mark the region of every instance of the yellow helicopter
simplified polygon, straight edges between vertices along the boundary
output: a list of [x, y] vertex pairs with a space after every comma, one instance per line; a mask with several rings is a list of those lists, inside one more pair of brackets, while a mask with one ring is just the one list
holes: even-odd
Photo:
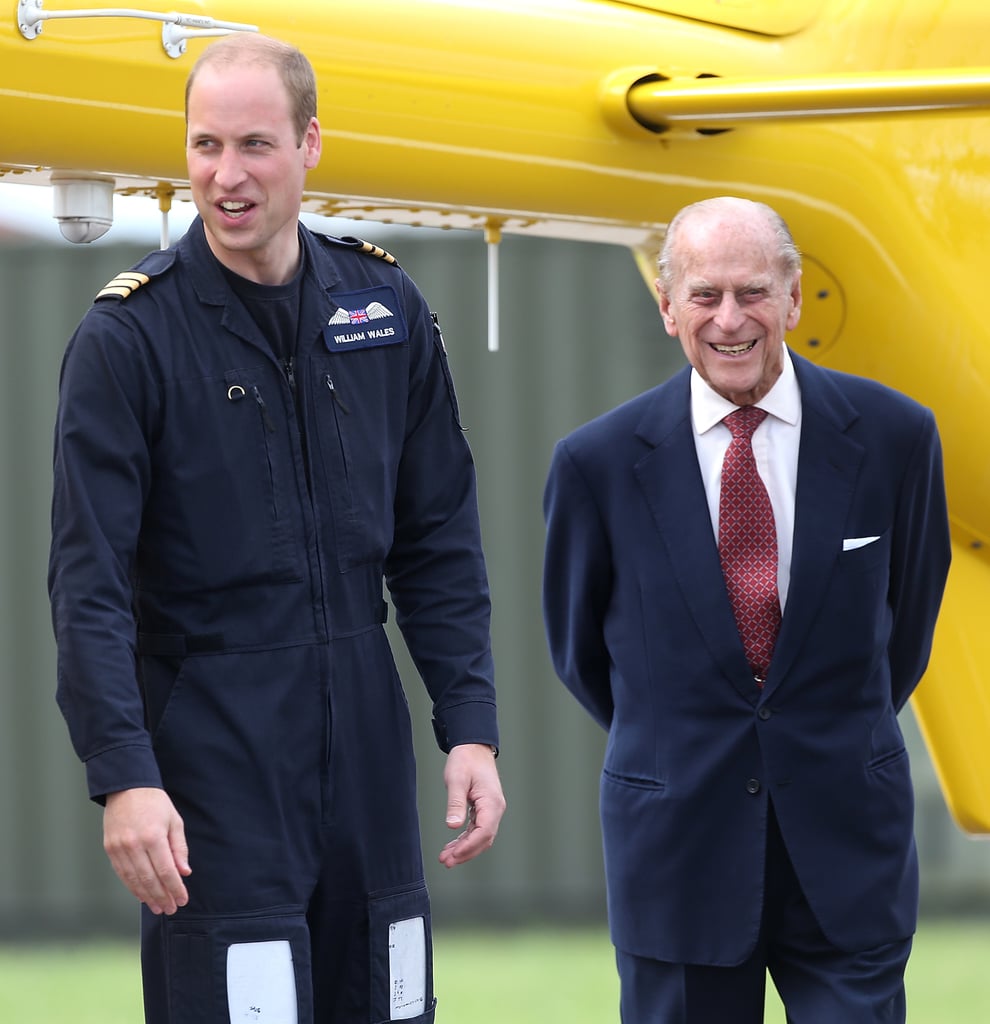
[[990, 637], [981, 620], [990, 602], [990, 464], [977, 444], [990, 391], [990, 320], [982, 314], [990, 219], [990, 10], [983, 0], [429, 0], [300, 0], [280, 6], [258, 0], [176, 0], [183, 10], [88, 8], [76, 0], [12, 0], [0, 22], [0, 181], [53, 184], [56, 216], [67, 239], [85, 242], [110, 227], [113, 194], [147, 194], [164, 210], [186, 196], [181, 96], [191, 62], [211, 37], [231, 31], [261, 31], [298, 44], [317, 68], [326, 160], [310, 175], [304, 209], [330, 216], [482, 231], [493, 253], [506, 233], [614, 243], [631, 249], [651, 289], [653, 259], [670, 216], [685, 203], [714, 194], [738, 194], [767, 201], [784, 215], [805, 253], [804, 314], [790, 344], [815, 361], [892, 384], [936, 410], [944, 443], [954, 558], [931, 664], [912, 702], [950, 810], [963, 831], [990, 835]]

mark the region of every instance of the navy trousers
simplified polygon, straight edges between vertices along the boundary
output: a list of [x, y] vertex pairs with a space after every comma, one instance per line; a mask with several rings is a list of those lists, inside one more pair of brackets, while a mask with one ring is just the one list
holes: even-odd
[[156, 733], [155, 750], [169, 794], [183, 819], [190, 852], [189, 903], [167, 919], [142, 908], [142, 964], [146, 1024], [377, 1024], [394, 1019], [419, 1024], [433, 1024], [434, 1010], [430, 900], [424, 877], [416, 804], [415, 764], [408, 710], [384, 635], [378, 625], [329, 648], [317, 645], [187, 659], [180, 665], [148, 658], [144, 672], [177, 673], [176, 679], [158, 679], [162, 691], [177, 691]]
[[[154, 915], [142, 906], [142, 967], [146, 1024], [223, 1024], [240, 1019], [267, 1021], [263, 996], [246, 1004], [242, 1014], [233, 1012], [229, 999], [231, 950], [255, 947], [266, 950], [257, 966], [263, 970], [269, 956], [283, 955], [288, 966], [294, 1013], [281, 1012], [270, 1018], [278, 1024], [376, 1024], [400, 1016], [410, 1024], [432, 1024], [434, 1017], [431, 917], [428, 893], [424, 882], [370, 894], [340, 881], [339, 864], [329, 858], [305, 905], [262, 908], [243, 914], [204, 914], [182, 908], [172, 919]], [[399, 922], [415, 922], [421, 930], [422, 996], [417, 1008], [395, 1013], [394, 929]]]
[[768, 834], [766, 899], [760, 937], [753, 955], [739, 967], [716, 967], [665, 963], [616, 951], [620, 979], [622, 1024], [763, 1024], [768, 971], [786, 1009], [789, 1024], [903, 1024], [906, 1019], [904, 973], [912, 945], [911, 938], [873, 949], [850, 953], [834, 948], [822, 933], [802, 893], [771, 807]]

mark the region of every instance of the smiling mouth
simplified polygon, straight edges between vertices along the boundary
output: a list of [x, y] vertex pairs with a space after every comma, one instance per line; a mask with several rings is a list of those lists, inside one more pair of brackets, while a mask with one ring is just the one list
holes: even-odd
[[247, 202], [243, 202], [225, 201], [218, 204], [222, 212], [229, 217], [236, 219], [244, 215], [249, 210], [253, 208], [254, 204]]
[[719, 353], [734, 356], [742, 355], [752, 350], [757, 343], [756, 339], [751, 341], [735, 345], [722, 345], [712, 344], [711, 347]]

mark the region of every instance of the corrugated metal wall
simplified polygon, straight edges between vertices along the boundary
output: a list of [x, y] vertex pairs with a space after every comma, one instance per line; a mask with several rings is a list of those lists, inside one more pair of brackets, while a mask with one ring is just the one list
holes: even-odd
[[[370, 227], [367, 236], [394, 250], [439, 312], [466, 426], [478, 466], [484, 531], [495, 607], [493, 626], [503, 734], [502, 775], [510, 805], [496, 849], [478, 861], [449, 873], [434, 865], [436, 854], [449, 837], [443, 823], [442, 758], [433, 745], [427, 700], [407, 659], [398, 653], [417, 724], [424, 841], [437, 922], [605, 919], [597, 812], [597, 777], [605, 740], [555, 680], [544, 647], [539, 597], [543, 534], [540, 496], [553, 442], [581, 422], [659, 381], [683, 363], [678, 345], [663, 335], [655, 305], [627, 252], [607, 247], [508, 237], [501, 248], [501, 351], [486, 350], [486, 253], [478, 235], [392, 234]], [[6, 373], [0, 376], [0, 850], [0, 938], [132, 930], [136, 912], [104, 860], [98, 810], [86, 800], [82, 774], [53, 701], [54, 659], [45, 586], [50, 488], [50, 440], [59, 362], [66, 339], [97, 288], [140, 256], [146, 247], [97, 245], [88, 248], [30, 245], [0, 248], [0, 320]], [[910, 716], [904, 716], [914, 750], [925, 909], [990, 909], [990, 845], [962, 837], [949, 819]]]

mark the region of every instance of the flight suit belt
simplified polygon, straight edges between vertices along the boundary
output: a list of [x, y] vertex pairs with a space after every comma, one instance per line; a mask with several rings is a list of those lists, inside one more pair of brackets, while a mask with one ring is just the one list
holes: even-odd
[[139, 633], [137, 639], [138, 654], [146, 656], [182, 657], [189, 655], [220, 652], [225, 649], [224, 634], [220, 632], [199, 634], [159, 634]]
[[[180, 657], [221, 652], [232, 646], [227, 641], [223, 632], [218, 631], [207, 633], [174, 634], [139, 632], [137, 638], [138, 654], [143, 656]], [[384, 599], [380, 604], [377, 616], [372, 615], [366, 624], [357, 628], [344, 630], [333, 635], [337, 637], [353, 635], [386, 622], [388, 606]]]

